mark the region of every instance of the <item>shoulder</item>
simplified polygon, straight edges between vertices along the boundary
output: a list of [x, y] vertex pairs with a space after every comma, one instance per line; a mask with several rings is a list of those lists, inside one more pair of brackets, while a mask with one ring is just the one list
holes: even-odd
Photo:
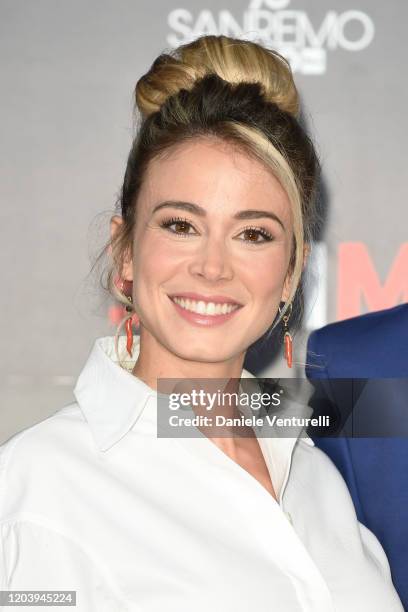
[[78, 463], [85, 454], [92, 452], [92, 444], [91, 433], [78, 404], [75, 402], [60, 409], [45, 419], [15, 434], [0, 446], [0, 522], [7, 516], [30, 507], [39, 507], [38, 500], [43, 496], [44, 504], [47, 504], [47, 492], [57, 485], [59, 478], [69, 470], [73, 464]]
[[364, 334], [366, 330], [383, 332], [383, 330], [398, 329], [408, 324], [408, 303], [396, 306], [395, 307], [365, 314], [340, 321], [331, 323], [319, 329], [315, 330], [311, 333], [309, 338], [312, 342], [314, 340], [323, 341], [328, 339], [331, 340], [348, 341], [355, 338], [354, 334], [359, 333]]
[[[62, 440], [68, 440], [75, 434], [77, 430], [83, 429], [86, 422], [80, 409], [76, 401], [63, 407], [44, 419], [24, 429], [10, 437], [7, 441], [0, 445], [0, 464], [4, 470], [10, 460], [15, 461], [22, 452], [34, 449], [38, 451], [45, 450], [50, 447], [59, 448]], [[41, 451], [36, 457], [40, 458], [43, 454]]]
[[[403, 366], [398, 366], [392, 358], [393, 352], [399, 349], [406, 350], [408, 339], [408, 303], [383, 310], [369, 313], [348, 319], [332, 323], [313, 331], [308, 338], [307, 349], [307, 373], [312, 377], [319, 374], [319, 368], [331, 369], [331, 375], [344, 377], [353, 376], [359, 377], [384, 376], [401, 376], [406, 375]], [[375, 364], [371, 361], [374, 350], [378, 358]], [[398, 367], [402, 367], [402, 371], [398, 371]]]

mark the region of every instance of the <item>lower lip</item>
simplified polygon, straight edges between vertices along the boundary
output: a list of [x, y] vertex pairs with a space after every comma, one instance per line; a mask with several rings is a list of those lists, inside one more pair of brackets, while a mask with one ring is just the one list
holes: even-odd
[[238, 311], [241, 307], [237, 308], [230, 313], [214, 315], [206, 315], [197, 313], [183, 308], [178, 304], [169, 298], [179, 314], [185, 319], [191, 323], [200, 326], [206, 326], [206, 327], [219, 325], [224, 323], [232, 318]]

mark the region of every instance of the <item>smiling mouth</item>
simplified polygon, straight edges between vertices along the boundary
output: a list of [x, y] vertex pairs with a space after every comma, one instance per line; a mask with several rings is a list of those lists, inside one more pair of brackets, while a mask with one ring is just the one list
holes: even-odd
[[168, 296], [172, 301], [182, 308], [186, 310], [200, 315], [209, 316], [217, 316], [229, 314], [243, 306], [238, 304], [209, 302], [201, 300], [195, 300], [174, 296]]

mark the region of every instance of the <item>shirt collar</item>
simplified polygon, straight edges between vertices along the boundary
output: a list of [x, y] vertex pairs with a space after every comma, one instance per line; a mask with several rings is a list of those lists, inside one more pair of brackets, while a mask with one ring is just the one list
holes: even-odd
[[149, 398], [155, 395], [155, 391], [140, 379], [131, 373], [139, 353], [139, 336], [134, 337], [133, 350], [133, 358], [128, 357], [126, 350], [126, 336], [118, 336], [118, 352], [124, 366], [120, 365], [115, 349], [115, 336], [107, 336], [96, 339], [85, 365], [80, 374], [73, 392], [80, 408], [89, 425], [98, 447], [102, 451], [106, 451], [123, 437], [131, 428], [141, 415]]
[[[140, 337], [135, 335], [133, 343], [132, 358], [128, 354], [126, 348], [126, 335], [117, 337], [117, 353], [115, 347], [115, 336], [107, 336], [96, 339], [86, 362], [78, 378], [73, 392], [77, 402], [90, 428], [96, 443], [100, 451], [106, 451], [126, 435], [139, 419], [150, 397], [157, 397], [157, 391], [151, 388], [138, 377], [131, 373], [139, 355], [140, 347]], [[242, 369], [241, 378], [255, 378], [248, 370]], [[310, 438], [305, 438], [307, 443], [314, 445]], [[291, 448], [296, 440], [292, 440]]]

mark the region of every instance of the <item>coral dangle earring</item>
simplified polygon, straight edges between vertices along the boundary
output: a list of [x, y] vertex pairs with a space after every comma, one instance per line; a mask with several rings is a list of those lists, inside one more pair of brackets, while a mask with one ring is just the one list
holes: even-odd
[[288, 367], [290, 368], [292, 367], [293, 359], [293, 343], [291, 335], [288, 331], [286, 331], [284, 337], [284, 353], [287, 363]]
[[126, 312], [128, 313], [128, 317], [125, 323], [126, 335], [126, 345], [127, 351], [130, 357], [132, 357], [133, 338], [132, 321], [133, 317], [132, 312], [132, 295], [125, 295], [123, 290], [125, 281], [122, 281], [121, 286], [121, 291], [122, 293], [130, 303], [126, 305]]
[[288, 315], [284, 315], [282, 318], [284, 326], [284, 355], [287, 362], [288, 367], [291, 368], [293, 361], [293, 342], [292, 337], [289, 331], [288, 325], [288, 321], [290, 317], [292, 310], [292, 302], [290, 305], [290, 311]]
[[[130, 314], [132, 310], [132, 306], [126, 306], [126, 312], [130, 313], [129, 314], [129, 318], [126, 321], [125, 325], [126, 331], [126, 345], [127, 351], [129, 354], [131, 358], [132, 356], [133, 339], [132, 320], [132, 315]], [[131, 296], [128, 296], [128, 299], [131, 303], [132, 299]]]

